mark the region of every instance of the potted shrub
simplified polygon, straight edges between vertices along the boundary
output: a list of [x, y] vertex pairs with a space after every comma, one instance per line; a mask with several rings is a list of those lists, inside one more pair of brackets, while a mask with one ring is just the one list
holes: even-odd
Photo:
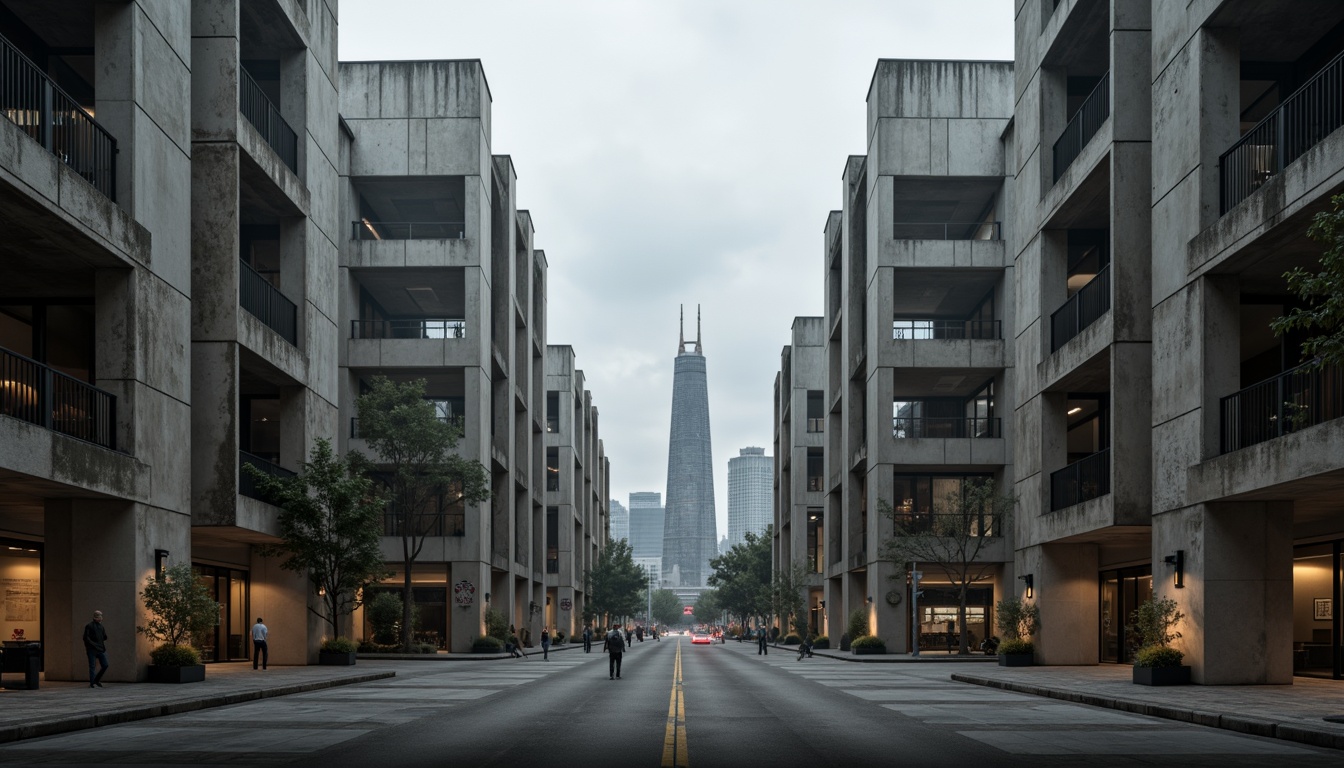
[[802, 642], [802, 638], [797, 633], [790, 633], [783, 638], [783, 645], [788, 646], [794, 646], [798, 645]]
[[338, 636], [334, 638], [324, 639], [321, 645], [319, 655], [319, 661], [320, 665], [350, 666], [356, 664], [357, 645], [350, 639]]
[[1035, 603], [1030, 603], [1014, 598], [998, 601], [995, 607], [995, 624], [1003, 638], [997, 649], [999, 666], [1031, 666], [1034, 662], [1034, 644], [1028, 639], [1040, 629], [1039, 608]]
[[814, 638], [813, 645], [814, 650], [825, 649], [829, 649], [829, 637], [826, 635], [820, 635]]
[[851, 651], [856, 655], [881, 654], [886, 654], [885, 644], [881, 638], [870, 635], [865, 635], [855, 639], [851, 644]]
[[137, 626], [136, 631], [161, 644], [151, 652], [151, 664], [148, 669], [150, 682], [171, 683], [199, 682], [205, 679], [205, 666], [200, 663], [199, 652], [188, 643], [191, 637], [209, 630], [215, 625], [219, 609], [206, 587], [195, 578], [190, 563], [181, 563], [167, 569], [162, 576], [151, 576], [140, 596], [151, 617], [144, 626]]
[[1178, 610], [1175, 600], [1152, 597], [1140, 605], [1130, 616], [1131, 624], [1126, 627], [1127, 631], [1138, 639], [1139, 649], [1135, 654], [1133, 672], [1133, 683], [1156, 686], [1189, 684], [1190, 680], [1190, 667], [1182, 664], [1183, 653], [1169, 645], [1183, 635], [1174, 628], [1186, 616]]
[[472, 653], [487, 653], [491, 654], [503, 652], [504, 642], [496, 637], [488, 635], [474, 639], [472, 646]]

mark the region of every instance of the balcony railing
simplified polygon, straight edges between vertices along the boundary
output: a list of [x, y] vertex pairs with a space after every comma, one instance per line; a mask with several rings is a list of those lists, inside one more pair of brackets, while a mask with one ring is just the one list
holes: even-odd
[[257, 272], [245, 262], [240, 260], [240, 305], [291, 344], [297, 346], [297, 309], [295, 304], [286, 297], [263, 276]]
[[239, 104], [241, 113], [257, 130], [290, 170], [297, 174], [298, 139], [295, 132], [282, 117], [279, 111], [245, 69], [240, 68]]
[[466, 321], [462, 319], [435, 319], [363, 320], [352, 320], [351, 339], [461, 339], [466, 337]]
[[892, 340], [966, 339], [979, 340], [996, 340], [1001, 338], [1001, 322], [996, 320], [894, 320], [892, 324]]
[[1052, 473], [1050, 477], [1051, 487], [1051, 511], [1060, 510], [1110, 493], [1110, 476], [1109, 449], [1104, 449]]
[[922, 438], [926, 439], [963, 438], [1002, 438], [1001, 418], [971, 417], [911, 417], [895, 416], [893, 420], [893, 438], [898, 439]]
[[1052, 352], [1057, 350], [1110, 310], [1110, 290], [1109, 265], [1107, 265], [1051, 315]]
[[1275, 110], [1249, 131], [1220, 156], [1220, 213], [1224, 214], [1334, 131], [1344, 125], [1344, 54], [1341, 54], [1281, 103]]
[[1313, 367], [1304, 364], [1220, 399], [1220, 453], [1226, 453], [1269, 440], [1334, 419], [1344, 417], [1344, 369], [1334, 366]]
[[986, 222], [909, 222], [898, 221], [894, 223], [893, 237], [897, 240], [1001, 240], [1001, 223], [996, 221]]
[[4, 38], [0, 36], [0, 109], [4, 116], [92, 185], [107, 198], [115, 200], [115, 159], [117, 152], [116, 140], [35, 64]]
[[352, 240], [409, 240], [432, 239], [465, 239], [465, 222], [457, 221], [417, 222], [402, 222], [374, 221], [366, 218], [352, 223]]
[[116, 399], [113, 395], [22, 355], [0, 348], [0, 414], [8, 416], [110, 449], [116, 450]]
[[1070, 165], [1080, 154], [1110, 115], [1109, 72], [1104, 75], [1073, 116], [1053, 146], [1053, 181], [1058, 182]]
[[809, 433], [819, 433], [824, 432], [825, 424], [825, 418], [808, 418], [806, 421], [806, 431]]
[[279, 480], [293, 477], [297, 474], [263, 458], [245, 451], [239, 451], [238, 494], [270, 503], [272, 499], [262, 491], [256, 479], [244, 467], [250, 465], [264, 474]]

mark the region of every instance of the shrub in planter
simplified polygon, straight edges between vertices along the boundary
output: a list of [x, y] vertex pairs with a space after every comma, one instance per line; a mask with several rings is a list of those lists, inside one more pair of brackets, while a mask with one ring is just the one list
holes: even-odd
[[1134, 683], [1153, 686], [1181, 685], [1190, 684], [1190, 667], [1181, 664], [1183, 653], [1167, 646], [1147, 646], [1136, 652], [1132, 678]]
[[498, 610], [491, 608], [487, 608], [484, 614], [484, 618], [486, 629], [486, 635], [498, 639], [502, 647], [508, 636], [509, 622], [505, 614]]
[[1150, 598], [1138, 607], [1131, 615], [1131, 625], [1126, 627], [1143, 645], [1136, 654], [1133, 670], [1133, 682], [1137, 684], [1154, 685], [1180, 685], [1190, 683], [1190, 668], [1181, 664], [1183, 660], [1183, 653], [1171, 647], [1170, 643], [1183, 636], [1174, 628], [1186, 616], [1177, 607], [1175, 600]]
[[1166, 646], [1149, 646], [1139, 650], [1135, 655], [1134, 666], [1154, 668], [1170, 668], [1182, 666], [1183, 656], [1182, 652]]
[[472, 653], [498, 653], [503, 652], [504, 642], [495, 637], [489, 635], [477, 638], [473, 641], [472, 648]]
[[436, 654], [438, 650], [437, 646], [431, 643], [421, 643], [416, 646], [417, 651], [422, 654]]
[[197, 580], [189, 563], [180, 563], [169, 568], [160, 576], [151, 576], [140, 596], [150, 616], [145, 625], [136, 627], [137, 632], [162, 643], [150, 656], [154, 662], [149, 670], [150, 680], [156, 682], [196, 682], [204, 679], [205, 669], [199, 662], [199, 655], [189, 644], [190, 638], [213, 627], [218, 617], [218, 606], [204, 585]]
[[865, 610], [860, 608], [852, 610], [848, 618], [847, 634], [851, 641], [864, 636], [868, 634], [868, 616]]
[[794, 645], [799, 645], [802, 641], [801, 637], [797, 634], [793, 633], [789, 633], [783, 640], [783, 644], [787, 646]]
[[354, 641], [344, 637], [336, 637], [324, 640], [321, 645], [320, 652], [343, 653], [349, 653], [356, 652], [358, 648]]
[[814, 649], [828, 649], [830, 648], [828, 635], [819, 635], [814, 639], [813, 644]]
[[366, 604], [366, 615], [373, 632], [373, 642], [383, 645], [395, 644], [400, 634], [400, 626], [403, 609], [402, 599], [399, 595], [389, 592], [380, 592]]
[[869, 635], [865, 635], [857, 638], [851, 644], [851, 649], [856, 655], [873, 654], [882, 654], [886, 653], [885, 644], [881, 638]]
[[185, 645], [162, 644], [151, 651], [151, 660], [154, 665], [166, 667], [179, 667], [194, 666], [200, 664], [199, 652], [195, 648]]
[[1007, 667], [1030, 666], [1034, 665], [1034, 646], [1031, 641], [1020, 639], [1008, 639], [1000, 643], [997, 650], [999, 665]]
[[319, 655], [319, 664], [335, 666], [350, 666], [356, 664], [356, 655], [358, 647], [353, 641], [347, 638], [339, 637], [325, 639], [321, 645]]

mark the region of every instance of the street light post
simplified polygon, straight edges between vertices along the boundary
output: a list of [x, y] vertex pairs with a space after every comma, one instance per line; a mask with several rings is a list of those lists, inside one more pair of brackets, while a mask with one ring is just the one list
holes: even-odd
[[920, 629], [918, 607], [918, 599], [922, 593], [918, 586], [922, 574], [918, 569], [918, 562], [912, 562], [911, 578], [912, 642], [911, 657], [919, 657]]

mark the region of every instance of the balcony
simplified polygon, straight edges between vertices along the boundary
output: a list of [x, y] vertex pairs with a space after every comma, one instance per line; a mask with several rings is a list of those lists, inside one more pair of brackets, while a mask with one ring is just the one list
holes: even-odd
[[352, 320], [351, 339], [462, 339], [466, 337], [466, 321], [462, 319], [436, 319], [360, 320]]
[[275, 151], [283, 163], [293, 172], [297, 174], [298, 139], [295, 132], [282, 117], [279, 111], [252, 77], [244, 69], [240, 68], [239, 108], [244, 117], [253, 125], [263, 138]]
[[455, 221], [400, 222], [388, 221], [378, 221], [364, 218], [352, 223], [352, 240], [361, 241], [451, 239], [465, 239], [465, 222]]
[[115, 159], [117, 152], [116, 140], [35, 64], [4, 38], [0, 36], [0, 109], [6, 118], [88, 182], [109, 199], [115, 201]]
[[1070, 120], [1062, 133], [1053, 146], [1053, 180], [1056, 184], [1068, 168], [1080, 154], [1110, 115], [1109, 80], [1109, 71], [1100, 80]]
[[1107, 265], [1051, 315], [1051, 351], [1055, 352], [1110, 310], [1110, 290], [1109, 265]]
[[893, 238], [899, 240], [1001, 240], [1001, 223], [996, 221], [988, 222], [916, 222], [896, 221], [893, 228]]
[[239, 450], [238, 485], [238, 494], [265, 502], [271, 503], [271, 498], [262, 492], [256, 479], [244, 468], [249, 465], [266, 475], [279, 480], [294, 477], [296, 473], [253, 454]]
[[292, 345], [297, 346], [297, 307], [264, 277], [245, 262], [240, 260], [240, 278], [239, 285], [241, 306]]
[[1002, 438], [1001, 418], [967, 417], [908, 417], [898, 416], [893, 418], [893, 439], [953, 439], [976, 438]]
[[1050, 477], [1051, 496], [1050, 501], [1051, 511], [1055, 511], [1106, 495], [1110, 493], [1110, 478], [1109, 449], [1103, 449], [1052, 473]]
[[1344, 371], [1335, 366], [1313, 367], [1307, 363], [1220, 399], [1220, 453], [1225, 454], [1344, 416]]
[[892, 324], [892, 340], [964, 339], [977, 340], [998, 340], [1002, 338], [1001, 321], [995, 320], [894, 320]]
[[1220, 214], [1225, 214], [1274, 176], [1344, 124], [1344, 54], [1341, 54], [1292, 94], [1221, 156], [1219, 160], [1220, 186]]
[[113, 395], [22, 355], [0, 348], [0, 414], [14, 418], [112, 450], [116, 450], [116, 399]]

